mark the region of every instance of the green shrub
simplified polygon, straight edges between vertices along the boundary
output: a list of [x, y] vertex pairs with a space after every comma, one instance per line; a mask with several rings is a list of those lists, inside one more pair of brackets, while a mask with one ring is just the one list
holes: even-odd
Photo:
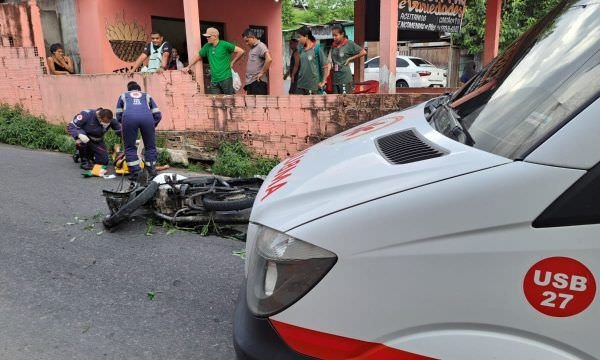
[[113, 130], [106, 132], [104, 136], [104, 141], [106, 145], [107, 149], [109, 153], [112, 153], [115, 144], [119, 144], [122, 151], [124, 150], [124, 146], [122, 144], [121, 137], [117, 135]]
[[[32, 115], [28, 113], [19, 106], [12, 107], [1, 103], [0, 108], [0, 142], [35, 149], [40, 149], [53, 150], [72, 154], [75, 150], [75, 142], [67, 132], [65, 125], [48, 124], [44, 119]], [[115, 132], [110, 131], [103, 137], [108, 149], [111, 153], [115, 144], [121, 144], [121, 139]]]
[[74, 150], [74, 141], [66, 134], [65, 125], [55, 125], [49, 124], [42, 119], [27, 113], [19, 107], [12, 108], [6, 105], [0, 105], [0, 142], [37, 149], [44, 149], [70, 152]]
[[225, 142], [220, 145], [217, 157], [212, 168], [212, 172], [218, 175], [234, 177], [251, 177], [255, 175], [266, 175], [275, 166], [279, 163], [279, 158], [272, 159], [252, 154], [240, 140], [236, 142]]
[[159, 148], [158, 151], [158, 158], [157, 163], [161, 165], [171, 164], [171, 158], [170, 154], [167, 150], [163, 148]]
[[160, 148], [165, 148], [166, 146], [167, 139], [162, 135], [157, 134], [156, 139], [156, 146]]
[[[16, 107], [0, 104], [0, 142], [35, 149], [42, 149], [53, 150], [68, 153], [73, 153], [75, 149], [75, 142], [70, 135], [66, 132], [65, 125], [55, 125], [47, 123], [44, 119], [34, 116], [26, 112], [20, 107]], [[241, 142], [223, 142], [219, 148], [217, 158], [212, 168], [213, 173], [220, 175], [235, 177], [251, 177], [255, 175], [266, 175], [273, 167], [279, 163], [279, 159], [273, 159], [255, 155]], [[121, 144], [121, 139], [112, 130], [105, 134], [104, 140], [110, 153], [116, 144]], [[158, 164], [171, 164], [170, 152], [161, 148], [158, 155]], [[157, 146], [166, 144], [166, 139], [157, 137]]]

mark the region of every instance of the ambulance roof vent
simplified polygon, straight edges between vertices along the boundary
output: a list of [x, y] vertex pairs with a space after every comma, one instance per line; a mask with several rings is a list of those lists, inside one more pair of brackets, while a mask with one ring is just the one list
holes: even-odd
[[406, 130], [381, 137], [376, 140], [377, 146], [380, 152], [386, 160], [393, 164], [405, 164], [443, 156], [447, 153], [438, 149], [421, 138], [412, 130]]

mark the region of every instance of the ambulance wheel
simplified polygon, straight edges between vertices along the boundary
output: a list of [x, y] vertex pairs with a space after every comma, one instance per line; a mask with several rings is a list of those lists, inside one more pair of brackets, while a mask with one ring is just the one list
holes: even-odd
[[116, 226], [129, 218], [129, 217], [133, 212], [152, 199], [158, 188], [159, 184], [155, 182], [151, 181], [138, 195], [126, 203], [122, 206], [113, 214], [108, 216], [102, 221], [104, 226], [108, 229], [110, 229]]
[[233, 211], [246, 209], [252, 207], [255, 198], [257, 194], [257, 191], [251, 190], [241, 190], [243, 191], [222, 192], [212, 193], [204, 195], [202, 199], [205, 209], [216, 211]]

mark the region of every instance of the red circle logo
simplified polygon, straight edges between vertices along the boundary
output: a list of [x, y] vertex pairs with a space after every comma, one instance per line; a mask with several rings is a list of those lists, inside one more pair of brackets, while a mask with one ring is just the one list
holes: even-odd
[[574, 259], [566, 257], [550, 257], [542, 260], [533, 265], [526, 274], [523, 283], [524, 294], [528, 301], [535, 309], [544, 314], [555, 317], [568, 317], [578, 314], [588, 308], [594, 299], [596, 291], [596, 281], [591, 271], [582, 263]]

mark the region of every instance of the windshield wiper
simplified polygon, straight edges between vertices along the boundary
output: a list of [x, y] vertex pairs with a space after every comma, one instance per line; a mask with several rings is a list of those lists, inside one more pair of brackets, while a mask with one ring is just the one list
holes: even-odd
[[446, 111], [453, 119], [456, 124], [451, 130], [451, 136], [455, 138], [456, 140], [461, 142], [466, 145], [473, 146], [475, 142], [471, 135], [465, 126], [461, 117], [457, 113], [454, 108], [452, 108], [447, 102], [442, 105]]
[[441, 105], [448, 104], [451, 98], [452, 94], [453, 93], [448, 93], [444, 95], [433, 99], [428, 102], [425, 107], [424, 112], [425, 117], [428, 122], [432, 119], [431, 118], [435, 112]]

